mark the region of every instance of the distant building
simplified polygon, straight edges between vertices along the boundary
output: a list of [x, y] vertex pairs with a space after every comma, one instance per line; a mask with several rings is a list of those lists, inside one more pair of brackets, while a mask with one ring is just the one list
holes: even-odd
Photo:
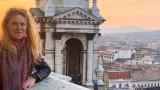
[[136, 64], [147, 65], [148, 65], [151, 64], [149, 65], [154, 64], [160, 64], [160, 56], [156, 55], [158, 56], [154, 55], [145, 55], [141, 58], [138, 58], [137, 62], [136, 60]]
[[130, 79], [131, 77], [130, 76], [130, 72], [128, 71], [108, 71], [109, 80], [110, 79]]
[[[105, 74], [105, 81], [109, 88], [109, 90], [148, 90], [148, 88], [155, 88], [155, 87], [159, 88], [160, 86], [160, 78], [157, 76], [156, 75], [159, 75], [160, 73], [156, 73], [154, 76], [154, 74], [152, 75], [151, 73], [155, 73], [153, 72], [151, 72], [149, 73], [149, 70], [148, 72], [151, 76], [149, 76], [148, 77], [147, 71], [145, 76], [142, 76], [146, 73], [137, 72], [137, 73], [132, 72], [132, 73], [129, 71], [115, 71], [109, 70], [111, 71], [106, 71]], [[133, 74], [135, 75], [132, 75]], [[147, 78], [144, 78], [145, 77]]]
[[150, 43], [148, 44], [148, 48], [155, 49], [156, 49], [160, 48], [160, 42], [156, 42], [158, 43]]
[[119, 58], [122, 59], [130, 59], [132, 55], [132, 51], [130, 50], [120, 50], [116, 53], [115, 54], [115, 59], [114, 57], [115, 60]]
[[127, 88], [130, 90], [144, 90], [148, 88], [152, 88], [155, 87], [159, 88], [160, 86], [160, 79], [152, 79], [140, 80], [136, 79], [138, 80], [134, 79], [131, 79], [125, 80], [120, 79], [122, 80], [111, 80], [109, 81], [110, 85], [109, 87], [118, 88], [122, 88], [120, 89]]
[[154, 56], [153, 63], [154, 64], [160, 64], [160, 56]]
[[140, 60], [137, 61], [140, 61], [136, 63], [144, 65], [147, 64], [153, 64], [153, 58], [154, 60], [153, 56], [149, 55], [151, 56], [146, 55], [143, 57], [138, 59]]
[[115, 60], [115, 56], [114, 56], [117, 51], [103, 51], [102, 53], [101, 51], [101, 56], [102, 56], [104, 61], [109, 62], [113, 62]]
[[104, 61], [109, 62], [113, 62], [118, 59], [127, 59], [125, 60], [130, 59], [131, 59], [132, 55], [132, 51], [130, 50], [118, 50], [110, 49], [105, 51], [104, 51], [99, 54], [103, 57], [103, 59]]

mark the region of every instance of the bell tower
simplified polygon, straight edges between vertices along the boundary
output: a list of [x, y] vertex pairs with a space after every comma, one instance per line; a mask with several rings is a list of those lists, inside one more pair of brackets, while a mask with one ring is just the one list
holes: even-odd
[[[89, 1], [87, 0], [52, 0], [53, 4], [54, 2], [55, 7], [60, 8], [65, 7], [69, 8], [78, 7], [85, 9], [89, 9]], [[46, 5], [48, 0], [36, 0], [36, 6], [39, 6], [43, 11], [45, 7], [45, 5]]]
[[99, 86], [103, 86], [103, 84], [104, 84], [102, 79], [103, 75], [103, 70], [101, 66], [99, 65], [102, 63], [98, 63], [98, 51], [97, 42], [100, 34], [99, 33], [100, 28], [98, 27], [106, 20], [104, 19], [103, 19], [99, 13], [99, 10], [97, 6], [97, 0], [92, 0], [93, 2], [92, 8], [89, 8], [89, 0], [35, 0], [36, 2], [36, 8], [31, 8], [30, 11], [39, 27], [39, 31], [41, 39], [41, 48], [40, 48], [42, 52], [45, 57], [46, 62], [49, 64], [53, 72], [66, 75], [72, 77], [72, 81], [71, 82], [89, 87]]

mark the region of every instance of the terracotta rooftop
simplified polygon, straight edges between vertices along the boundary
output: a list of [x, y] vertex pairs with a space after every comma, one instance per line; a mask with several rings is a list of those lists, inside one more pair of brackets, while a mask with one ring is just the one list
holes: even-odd
[[108, 71], [109, 80], [110, 79], [130, 79], [130, 72], [128, 71]]

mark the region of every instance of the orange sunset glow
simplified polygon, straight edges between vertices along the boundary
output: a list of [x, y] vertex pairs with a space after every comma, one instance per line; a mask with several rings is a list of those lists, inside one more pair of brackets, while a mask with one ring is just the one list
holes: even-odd
[[[160, 0], [97, 0], [98, 2], [98, 6], [100, 10], [101, 14], [107, 21], [104, 22], [101, 27], [102, 29], [109, 28], [125, 26], [137, 26], [145, 28], [152, 30], [160, 29]], [[0, 21], [1, 21], [3, 17], [6, 10], [11, 7], [22, 7], [26, 9], [28, 9], [31, 7], [35, 7], [35, 0], [0, 0], [0, 7], [1, 5], [0, 14]], [[93, 0], [90, 0], [90, 4], [91, 2]]]

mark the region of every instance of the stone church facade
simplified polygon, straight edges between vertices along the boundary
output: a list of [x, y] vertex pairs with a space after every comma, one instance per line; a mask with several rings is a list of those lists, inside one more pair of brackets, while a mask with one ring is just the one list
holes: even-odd
[[38, 28], [40, 33], [41, 43], [40, 48], [42, 52], [46, 59], [46, 61], [50, 66], [52, 70], [53, 71], [57, 73], [66, 75], [72, 77], [72, 82], [83, 85], [90, 86], [94, 85], [94, 80], [95, 82], [97, 81], [97, 77], [96, 72], [98, 56], [97, 55], [98, 51], [97, 46], [97, 41], [100, 34], [99, 33], [99, 25], [101, 25], [105, 20], [99, 15], [99, 11], [96, 5], [98, 1], [94, 0], [93, 1], [93, 3], [92, 8], [89, 8], [89, 1], [87, 0], [35, 0], [36, 4], [36, 8], [31, 8], [30, 11], [39, 28]]

